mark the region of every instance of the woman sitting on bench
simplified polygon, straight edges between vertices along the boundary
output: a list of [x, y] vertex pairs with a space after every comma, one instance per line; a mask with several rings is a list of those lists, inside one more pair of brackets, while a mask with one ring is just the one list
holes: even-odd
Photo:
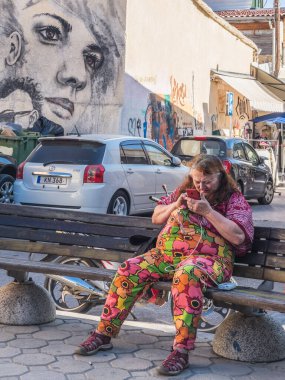
[[[226, 172], [218, 157], [210, 155], [198, 155], [190, 162], [190, 172], [183, 184], [167, 197], [163, 197], [155, 209], [152, 217], [153, 223], [160, 224], [167, 223], [158, 236], [156, 247], [140, 256], [132, 258], [124, 262], [117, 271], [110, 288], [97, 329], [79, 346], [76, 353], [82, 355], [91, 355], [100, 350], [112, 349], [111, 338], [117, 335], [123, 322], [127, 317], [133, 305], [150, 285], [162, 279], [172, 279], [173, 312], [176, 334], [173, 345], [173, 350], [158, 369], [159, 373], [165, 375], [175, 375], [180, 373], [189, 366], [188, 359], [188, 352], [194, 349], [195, 338], [203, 304], [203, 290], [207, 287], [212, 287], [230, 280], [232, 273], [235, 255], [243, 256], [250, 248], [253, 237], [253, 225], [251, 208], [237, 187], [235, 182]], [[186, 195], [187, 188], [195, 188], [200, 194], [200, 199], [196, 200]]]

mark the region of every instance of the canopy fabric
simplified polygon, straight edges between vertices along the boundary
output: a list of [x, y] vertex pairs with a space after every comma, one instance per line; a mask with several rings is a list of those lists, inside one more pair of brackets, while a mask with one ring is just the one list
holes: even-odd
[[273, 112], [284, 112], [284, 103], [276, 96], [267, 90], [265, 86], [260, 83], [254, 78], [246, 75], [240, 76], [224, 75], [218, 72], [215, 72], [215, 76], [221, 79], [238, 92], [249, 100], [250, 105], [253, 109], [258, 111]]
[[250, 120], [251, 121], [255, 123], [266, 121], [273, 123], [285, 123], [285, 113], [283, 112], [278, 112], [274, 113], [271, 113], [266, 115], [260, 116]]

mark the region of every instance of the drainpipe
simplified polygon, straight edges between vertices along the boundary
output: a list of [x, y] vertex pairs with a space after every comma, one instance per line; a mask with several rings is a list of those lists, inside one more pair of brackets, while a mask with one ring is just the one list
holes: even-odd
[[278, 0], [274, 0], [275, 18], [275, 56], [274, 75], [277, 78], [280, 70], [280, 1]]

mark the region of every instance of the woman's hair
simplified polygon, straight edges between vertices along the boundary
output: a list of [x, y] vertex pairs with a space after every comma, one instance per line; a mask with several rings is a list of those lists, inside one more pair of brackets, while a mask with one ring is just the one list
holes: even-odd
[[180, 194], [188, 188], [193, 188], [194, 186], [193, 180], [191, 176], [191, 171], [195, 169], [199, 171], [205, 175], [217, 174], [220, 178], [220, 183], [218, 188], [214, 196], [215, 201], [219, 203], [226, 200], [230, 197], [232, 193], [239, 191], [236, 183], [230, 175], [226, 173], [225, 169], [221, 161], [217, 156], [204, 154], [196, 155], [189, 165], [190, 169], [190, 173], [182, 184], [180, 188]]

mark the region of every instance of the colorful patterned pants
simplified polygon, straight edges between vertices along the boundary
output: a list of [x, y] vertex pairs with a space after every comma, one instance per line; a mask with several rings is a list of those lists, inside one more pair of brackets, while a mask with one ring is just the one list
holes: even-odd
[[[173, 348], [193, 349], [199, 320], [202, 312], [203, 300], [203, 290], [206, 286], [210, 287], [229, 280], [232, 274], [233, 260], [233, 255], [229, 247], [222, 238], [203, 228], [192, 225], [183, 219], [183, 235], [181, 231], [177, 214], [174, 218], [169, 220], [166, 226], [160, 234], [155, 248], [140, 256], [132, 258], [124, 262], [117, 271], [110, 288], [97, 329], [102, 334], [114, 337], [118, 334], [122, 324], [127, 317], [133, 305], [150, 285], [162, 279], [172, 279], [173, 314], [176, 332]], [[198, 246], [200, 251], [205, 253], [198, 253]], [[184, 234], [187, 228], [187, 235]]]

